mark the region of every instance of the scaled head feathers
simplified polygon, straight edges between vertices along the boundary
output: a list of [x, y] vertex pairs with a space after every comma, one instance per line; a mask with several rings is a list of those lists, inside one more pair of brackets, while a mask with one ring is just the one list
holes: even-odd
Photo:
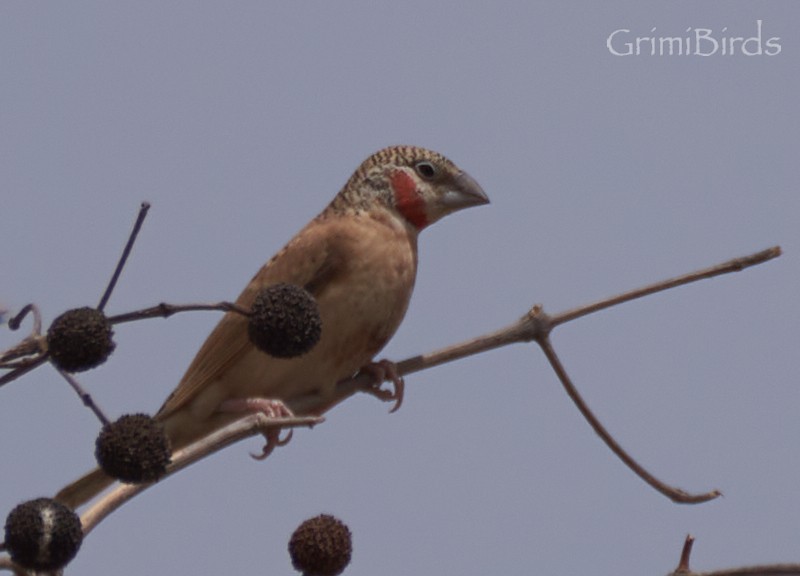
[[375, 207], [376, 203], [395, 212], [418, 231], [444, 216], [460, 209], [489, 202], [488, 198], [478, 184], [451, 161], [437, 152], [414, 146], [394, 146], [379, 150], [364, 161], [354, 173], [331, 205], [331, 209], [337, 211], [366, 211]]

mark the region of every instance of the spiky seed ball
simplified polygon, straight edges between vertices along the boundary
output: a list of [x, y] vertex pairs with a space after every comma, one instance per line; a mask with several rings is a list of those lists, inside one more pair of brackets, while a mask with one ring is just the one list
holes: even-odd
[[297, 528], [291, 537], [289, 544], [289, 551], [293, 566], [306, 576], [336, 576], [342, 573], [350, 561], [352, 552], [352, 540], [350, 530], [343, 522], [331, 515], [322, 514], [305, 521]]
[[282, 283], [264, 288], [257, 296], [251, 308], [251, 315], [248, 327], [250, 340], [259, 349], [275, 357], [284, 358], [299, 356], [309, 351], [319, 341], [321, 334], [321, 320], [317, 303], [311, 294], [300, 286]]
[[40, 571], [51, 571], [61, 569], [74, 558], [81, 546], [83, 536], [80, 518], [68, 507], [50, 498], [39, 498], [19, 504], [8, 514], [5, 525], [5, 544], [12, 560], [26, 569]]
[[104, 426], [96, 441], [95, 455], [99, 465], [108, 475], [127, 483], [142, 483], [155, 481], [163, 476], [170, 461], [171, 452], [169, 441], [164, 432], [163, 425], [146, 414], [124, 415], [114, 422]]
[[114, 350], [113, 331], [110, 324], [102, 311], [87, 306], [66, 311], [54, 320], [47, 332], [47, 342], [51, 360], [58, 367], [68, 372], [81, 372], [95, 367], [103, 363]]

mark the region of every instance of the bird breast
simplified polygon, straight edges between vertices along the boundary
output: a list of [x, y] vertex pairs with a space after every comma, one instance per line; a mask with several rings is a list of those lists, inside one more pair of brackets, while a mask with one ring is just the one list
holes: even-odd
[[416, 231], [391, 214], [371, 211], [318, 221], [315, 226], [329, 244], [330, 258], [335, 269], [326, 273], [326, 280], [313, 290], [319, 307], [322, 324], [321, 339], [311, 351], [300, 357], [288, 359], [274, 359], [252, 348], [224, 377], [224, 381], [241, 383], [236, 395], [279, 399], [290, 405], [293, 398], [310, 394], [321, 394], [324, 399], [332, 397], [337, 382], [352, 375], [360, 368], [371, 361], [396, 331], [406, 312], [415, 281], [417, 264]]

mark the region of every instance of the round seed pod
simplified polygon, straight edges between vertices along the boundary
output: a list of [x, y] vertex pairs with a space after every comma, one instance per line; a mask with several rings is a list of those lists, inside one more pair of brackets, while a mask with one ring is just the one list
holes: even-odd
[[306, 576], [337, 576], [342, 573], [350, 561], [352, 553], [352, 537], [349, 529], [343, 522], [331, 515], [322, 514], [304, 521], [292, 534], [289, 544], [289, 551], [293, 566]]
[[302, 355], [310, 351], [319, 340], [321, 335], [321, 320], [316, 302], [312, 295], [300, 286], [282, 283], [267, 287], [258, 294], [251, 308], [251, 315], [248, 327], [248, 331], [251, 342], [259, 349], [277, 358], [289, 358]]
[[11, 559], [21, 566], [29, 570], [48, 572], [61, 569], [73, 559], [80, 548], [83, 536], [80, 518], [69, 507], [49, 498], [39, 498], [19, 504], [8, 514], [5, 525], [5, 543]]
[[58, 367], [67, 372], [79, 372], [88, 370], [102, 364], [110, 355], [115, 347], [111, 325], [102, 311], [87, 306], [66, 311], [55, 319], [48, 330], [46, 338], [51, 361]]
[[117, 421], [104, 426], [96, 441], [95, 455], [99, 465], [109, 476], [128, 483], [142, 483], [155, 481], [162, 477], [166, 471], [166, 466], [170, 463], [171, 451], [169, 441], [164, 432], [163, 425], [146, 414], [122, 415]]

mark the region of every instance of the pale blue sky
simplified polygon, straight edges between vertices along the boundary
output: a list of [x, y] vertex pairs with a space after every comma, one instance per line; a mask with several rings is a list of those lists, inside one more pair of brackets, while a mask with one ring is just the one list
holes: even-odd
[[[247, 457], [259, 440], [239, 444], [159, 485], [116, 513], [89, 537], [69, 573], [88, 575], [292, 573], [285, 545], [297, 523], [321, 512], [337, 514], [355, 534], [350, 575], [461, 574], [662, 574], [674, 568], [685, 533], [696, 534], [695, 569], [800, 559], [799, 365], [800, 203], [798, 177], [800, 5], [793, 1], [423, 2], [4, 2], [0, 8], [1, 302], [15, 310], [33, 300], [49, 321], [68, 307], [97, 304], [142, 199], [153, 203], [140, 240], [107, 310], [112, 314], [157, 303], [232, 300], [255, 270], [334, 195], [365, 156], [385, 145], [409, 142], [439, 150], [472, 174], [490, 195], [493, 204], [454, 215], [422, 234], [418, 284], [405, 322], [384, 355], [397, 360], [499, 328], [541, 302], [552, 312], [780, 243], [786, 255], [757, 269], [680, 289], [577, 321], [554, 332], [554, 343], [581, 391], [620, 442], [656, 474], [688, 490], [723, 489], [725, 498], [697, 507], [674, 505], [642, 483], [605, 448], [571, 405], [538, 349], [518, 345], [408, 377], [406, 403], [396, 415], [370, 397], [355, 397], [261, 464]], [[46, 366], [0, 390], [0, 451], [6, 461], [0, 510], [56, 490], [91, 466], [98, 424], [53, 370]], [[202, 313], [117, 327], [117, 350], [109, 363], [79, 378], [110, 414], [155, 410], [171, 390], [219, 315]], [[629, 28], [631, 36], [691, 36], [698, 27], [718, 38], [753, 36], [760, 19], [763, 43], [774, 36], [782, 49], [775, 55], [612, 56], [605, 43], [612, 31]], [[2, 329], [0, 348], [18, 337]]]

